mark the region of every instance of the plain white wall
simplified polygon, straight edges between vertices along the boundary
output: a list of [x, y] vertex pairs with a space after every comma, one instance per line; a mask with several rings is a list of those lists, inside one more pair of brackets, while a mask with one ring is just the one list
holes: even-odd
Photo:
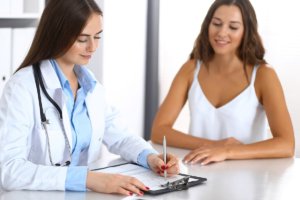
[[[262, 37], [266, 51], [266, 59], [275, 69], [281, 81], [285, 94], [288, 107], [292, 118], [296, 139], [296, 155], [300, 157], [300, 92], [299, 88], [300, 84], [300, 39], [299, 41], [300, 29], [298, 19], [300, 19], [300, 13], [298, 9], [298, 2], [293, 0], [279, 1], [270, 1], [252, 0], [251, 2], [256, 11], [259, 25], [259, 31]], [[164, 0], [160, 2], [160, 59], [160, 103], [164, 98], [176, 73], [182, 65], [187, 59], [196, 38], [200, 30], [200, 27], [207, 11], [213, 0]], [[189, 121], [189, 114], [186, 106], [175, 125], [175, 127], [187, 133]]]
[[143, 136], [144, 104], [145, 59], [146, 29], [147, 0], [128, 0], [124, 1], [120, 0], [103, 0], [104, 16], [103, 38], [100, 45], [103, 45], [102, 64], [102, 81], [106, 89], [107, 94], [112, 104], [118, 107], [123, 117], [124, 122], [132, 133]]

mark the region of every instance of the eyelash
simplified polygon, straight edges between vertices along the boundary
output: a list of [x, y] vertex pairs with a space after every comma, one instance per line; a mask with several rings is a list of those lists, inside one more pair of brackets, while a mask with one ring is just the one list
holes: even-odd
[[[213, 25], [217, 27], [221, 27], [223, 25], [220, 23], [212, 23]], [[232, 30], [237, 30], [238, 28], [230, 26], [229, 28]]]
[[219, 27], [223, 24], [220, 23], [211, 23], [215, 26]]
[[[77, 41], [81, 43], [84, 43], [88, 41], [89, 40], [82, 40], [78, 39]], [[94, 39], [98, 40], [102, 38], [100, 37], [96, 37], [95, 35]]]

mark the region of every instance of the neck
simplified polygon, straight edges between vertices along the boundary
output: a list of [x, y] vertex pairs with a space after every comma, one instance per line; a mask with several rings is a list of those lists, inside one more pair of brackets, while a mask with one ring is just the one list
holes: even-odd
[[76, 75], [74, 71], [74, 64], [69, 64], [60, 59], [56, 59], [57, 63], [58, 63], [61, 70], [68, 80], [74, 97], [75, 100], [76, 98], [76, 97], [78, 86], [78, 80]]
[[65, 75], [69, 82], [73, 82], [74, 80], [77, 81], [77, 79], [76, 75], [74, 71], [74, 66], [76, 65], [72, 64], [67, 64], [61, 60], [60, 59], [56, 59], [57, 62], [64, 75]]
[[226, 73], [231, 72], [243, 66], [243, 64], [241, 60], [235, 55], [215, 55], [211, 61], [209, 63], [209, 70], [215, 72], [222, 73]]

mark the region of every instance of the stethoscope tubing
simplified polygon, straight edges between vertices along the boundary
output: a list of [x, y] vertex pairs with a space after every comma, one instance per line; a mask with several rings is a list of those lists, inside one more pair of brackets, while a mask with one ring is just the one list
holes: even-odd
[[41, 89], [43, 93], [53, 106], [55, 107], [59, 114], [59, 120], [61, 124], [60, 124], [63, 130], [63, 133], [65, 141], [65, 145], [67, 146], [69, 153], [70, 160], [69, 160], [65, 162], [65, 166], [66, 166], [70, 165], [71, 161], [72, 154], [71, 151], [71, 147], [68, 139], [66, 133], [65, 128], [63, 124], [63, 117], [61, 108], [58, 105], [50, 96], [46, 90], [42, 79], [42, 74], [40, 68], [40, 63], [38, 62], [34, 64], [33, 65], [33, 70], [36, 87], [38, 96], [39, 105], [41, 121], [43, 128], [45, 129], [47, 142], [49, 159], [52, 166], [64, 166], [58, 163], [54, 164], [52, 158], [50, 143], [49, 135], [48, 133], [47, 124], [49, 124], [49, 120], [47, 119], [45, 114], [43, 111], [43, 107], [41, 98], [40, 89]]

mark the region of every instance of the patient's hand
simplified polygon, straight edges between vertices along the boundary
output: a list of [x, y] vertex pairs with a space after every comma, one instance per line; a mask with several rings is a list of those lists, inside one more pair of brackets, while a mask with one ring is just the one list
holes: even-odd
[[210, 143], [200, 147], [191, 151], [184, 157], [183, 162], [192, 164], [199, 163], [202, 165], [205, 165], [214, 162], [218, 162], [226, 160], [228, 157], [230, 146], [241, 145], [243, 145], [243, 143], [233, 137], [228, 138], [217, 141], [213, 141]]
[[238, 140], [237, 139], [233, 137], [228, 137], [230, 138], [226, 138], [218, 141], [215, 141], [221, 145], [225, 146], [230, 145], [235, 145], [244, 144]]

